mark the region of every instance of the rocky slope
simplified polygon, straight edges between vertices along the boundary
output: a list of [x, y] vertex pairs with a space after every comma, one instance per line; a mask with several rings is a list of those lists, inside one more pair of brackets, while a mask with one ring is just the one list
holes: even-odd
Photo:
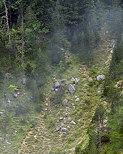
[[[90, 63], [81, 60], [77, 57], [67, 52], [65, 55], [65, 61], [61, 61], [61, 62], [58, 68], [52, 76], [52, 79], [49, 80], [44, 87], [45, 101], [40, 103], [44, 104], [42, 112], [36, 117], [37, 125], [31, 128], [27, 134], [18, 151], [18, 153], [37, 153], [41, 154], [56, 153], [80, 153], [75, 150], [78, 145], [81, 145], [81, 151], [85, 149], [88, 146], [89, 142], [88, 130], [97, 107], [100, 104], [106, 105], [105, 98], [101, 98], [104, 87], [104, 81], [109, 68], [112, 57], [114, 44], [114, 40], [110, 40], [104, 42], [99, 48], [95, 49], [93, 59]], [[63, 69], [66, 64], [67, 68]]]

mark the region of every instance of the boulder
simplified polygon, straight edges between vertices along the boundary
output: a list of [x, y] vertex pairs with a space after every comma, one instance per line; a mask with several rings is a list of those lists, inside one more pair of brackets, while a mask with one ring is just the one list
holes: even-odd
[[98, 94], [102, 94], [102, 91], [97, 91]]
[[48, 106], [48, 103], [46, 103], [45, 106]]
[[69, 130], [66, 128], [61, 128], [61, 131], [65, 132]]
[[73, 121], [71, 121], [70, 124], [75, 125], [77, 124]]
[[61, 51], [64, 52], [65, 52], [65, 49], [64, 48], [60, 48]]
[[113, 49], [109, 52], [112, 54], [113, 54]]
[[77, 98], [76, 97], [75, 102], [77, 102], [81, 99]]
[[104, 80], [105, 79], [105, 75], [98, 75], [96, 79], [99, 81], [100, 80]]
[[65, 118], [61, 117], [60, 116], [60, 120], [63, 120]]
[[55, 82], [55, 86], [54, 84], [55, 88], [60, 88], [60, 86], [61, 86], [59, 82], [57, 82], [59, 81]]
[[60, 89], [55, 89], [55, 92], [58, 92], [59, 90]]
[[75, 92], [75, 88], [71, 83], [68, 87], [68, 89], [71, 95], [72, 93], [72, 96]]

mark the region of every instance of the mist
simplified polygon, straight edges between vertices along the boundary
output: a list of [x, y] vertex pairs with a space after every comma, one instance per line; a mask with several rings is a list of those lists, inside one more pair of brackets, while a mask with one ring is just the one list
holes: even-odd
[[[82, 111], [86, 116], [86, 113], [83, 108], [87, 109], [94, 108], [93, 100], [99, 102], [105, 97], [110, 97], [110, 90], [114, 88], [106, 88], [109, 86], [115, 84], [113, 83], [107, 86], [109, 80], [120, 80], [122, 75], [121, 65], [123, 57], [122, 50], [122, 44], [123, 38], [122, 34], [123, 30], [123, 13], [122, 2], [119, 0], [90, 0], [78, 1], [70, 0], [66, 1], [62, 0], [44, 2], [39, 0], [27, 2], [17, 0], [17, 2], [11, 1], [4, 1], [0, 2], [0, 54], [0, 108], [0, 141], [2, 145], [0, 148], [5, 153], [15, 153], [23, 142], [26, 133], [39, 125], [39, 123], [43, 123], [54, 135], [57, 131], [59, 134], [66, 135], [72, 127], [71, 125], [76, 126], [79, 128], [81, 124], [78, 125]], [[96, 79], [98, 75], [102, 75], [108, 76], [104, 82], [99, 81], [98, 83]], [[69, 139], [65, 137], [67, 143], [74, 143], [75, 139], [69, 135]], [[104, 64], [98, 57], [104, 58], [103, 54], [109, 58], [111, 58], [110, 61], [104, 59], [105, 60]], [[96, 118], [95, 126], [97, 130], [101, 123]], [[99, 115], [97, 110], [101, 108], [98, 106], [93, 113]], [[102, 90], [98, 90], [99, 96], [93, 92], [96, 91], [95, 87]], [[67, 124], [66, 120], [67, 115], [71, 121]], [[64, 122], [63, 127], [59, 124], [63, 120]], [[101, 149], [98, 144], [96, 149]], [[108, 98], [106, 98], [110, 102], [114, 102]], [[66, 111], [66, 117], [62, 114]], [[99, 140], [100, 131], [97, 135]], [[92, 93], [95, 97], [93, 98], [90, 93]], [[64, 108], [64, 104], [69, 106]], [[89, 140], [87, 144], [92, 144]], [[18, 141], [19, 146], [15, 145]], [[93, 119], [93, 115], [91, 115], [91, 120]], [[78, 103], [79, 101], [83, 101], [80, 104]], [[108, 61], [108, 65], [104, 65]], [[60, 119], [56, 118], [60, 115]], [[36, 119], [44, 119], [41, 121]], [[106, 69], [103, 74], [103, 69]], [[86, 127], [91, 128], [88, 125]], [[97, 62], [94, 61], [96, 58]]]

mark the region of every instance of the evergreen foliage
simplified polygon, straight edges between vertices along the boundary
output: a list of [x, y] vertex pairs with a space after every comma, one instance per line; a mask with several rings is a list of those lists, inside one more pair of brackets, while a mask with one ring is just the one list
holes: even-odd
[[[89, 83], [89, 93], [84, 103], [85, 105], [83, 110], [88, 108], [95, 102], [100, 99], [105, 99], [109, 102], [108, 107], [110, 111], [108, 115], [104, 105], [97, 105], [93, 119], [88, 131], [88, 137], [86, 140], [88, 146], [83, 152], [83, 146], [84, 142], [79, 142], [75, 149], [75, 154], [86, 153], [90, 154], [93, 153], [122, 153], [123, 149], [123, 88], [123, 26], [123, 12], [122, 8], [123, 6], [122, 1], [118, 0], [39, 0], [1, 0], [0, 3], [0, 84], [1, 82], [0, 89], [4, 89], [0, 96], [3, 102], [6, 102], [10, 105], [5, 105], [0, 102], [0, 107], [4, 106], [6, 110], [4, 115], [1, 116], [0, 121], [3, 124], [1, 128], [2, 132], [7, 133], [7, 129], [11, 122], [14, 123], [14, 118], [23, 124], [23, 129], [28, 130], [24, 126], [25, 123], [24, 116], [30, 120], [29, 115], [31, 112], [31, 108], [36, 108], [40, 113], [41, 109], [40, 103], [44, 98], [46, 94], [45, 87], [47, 79], [57, 72], [58, 76], [61, 77], [65, 70], [70, 69], [71, 73], [75, 74], [73, 65], [77, 65], [77, 70], [79, 62], [83, 61], [83, 65], [86, 63], [90, 68], [92, 63], [96, 49], [98, 49], [99, 45], [109, 39], [114, 39], [118, 42], [113, 47], [114, 50], [109, 73], [104, 72], [108, 77], [103, 81], [96, 81], [97, 72], [98, 66], [89, 70], [90, 72], [89, 76], [93, 78]], [[5, 98], [13, 93], [17, 94], [20, 89], [24, 93], [22, 96], [26, 93], [26, 97], [30, 96], [30, 92], [33, 97], [29, 97], [28, 101], [23, 98], [16, 101], [11, 105], [11, 100]], [[65, 95], [69, 95], [63, 91], [58, 94], [54, 92], [50, 100], [54, 105], [58, 106]], [[107, 126], [110, 130], [105, 133], [101, 130], [100, 126], [102, 125], [106, 117], [109, 121]], [[103, 88], [103, 91], [98, 98], [94, 91], [100, 84]], [[75, 110], [76, 117], [82, 115], [82, 111], [79, 109]], [[72, 63], [75, 60], [71, 58], [71, 54], [77, 57], [78, 62]], [[51, 119], [50, 124], [54, 126], [54, 119]], [[26, 82], [21, 84], [23, 77], [25, 77]], [[77, 101], [75, 106], [82, 107]], [[68, 78], [66, 85], [68, 85], [70, 81]], [[70, 142], [76, 140], [71, 137]], [[18, 129], [20, 135], [23, 131]], [[91, 91], [92, 93], [95, 96], [91, 96]], [[102, 61], [99, 58], [100, 64]], [[85, 72], [87, 71], [85, 67]]]

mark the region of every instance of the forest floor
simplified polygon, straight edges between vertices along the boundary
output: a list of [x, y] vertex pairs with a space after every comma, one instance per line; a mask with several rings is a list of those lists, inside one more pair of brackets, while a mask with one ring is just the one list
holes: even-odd
[[[58, 81], [64, 80], [69, 82], [72, 77], [81, 79], [75, 87], [76, 91], [74, 95], [70, 95], [67, 90], [62, 97], [61, 102], [65, 99], [69, 100], [70, 103], [64, 106], [60, 103], [61, 104], [52, 104], [52, 98], [55, 94], [50, 90], [52, 86], [52, 82], [50, 79], [45, 87], [46, 91], [45, 96], [45, 100], [43, 103], [44, 108], [42, 112], [37, 116], [36, 121], [37, 125], [33, 127], [27, 132], [26, 136], [21, 145], [17, 153], [22, 154], [28, 153], [37, 154], [64, 154], [62, 153], [70, 154], [74, 153], [76, 145], [82, 143], [82, 149], [84, 149], [88, 146], [89, 142], [89, 137], [87, 132], [90, 124], [95, 113], [97, 106], [105, 100], [100, 96], [103, 95], [97, 92], [103, 90], [103, 81], [98, 82], [96, 79], [97, 76], [102, 74], [106, 75], [109, 71], [110, 63], [112, 59], [112, 55], [114, 40], [110, 40], [104, 42], [101, 46], [96, 49], [95, 50], [92, 63], [87, 65], [84, 61], [80, 61], [79, 58], [74, 55], [70, 54], [70, 59], [71, 63], [70, 63], [68, 68], [59, 76], [59, 67], [58, 72], [56, 71], [55, 75]], [[63, 128], [57, 131], [55, 129], [56, 125]], [[75, 96], [79, 97], [79, 101], [75, 102]], [[75, 121], [72, 126], [71, 121]]]

